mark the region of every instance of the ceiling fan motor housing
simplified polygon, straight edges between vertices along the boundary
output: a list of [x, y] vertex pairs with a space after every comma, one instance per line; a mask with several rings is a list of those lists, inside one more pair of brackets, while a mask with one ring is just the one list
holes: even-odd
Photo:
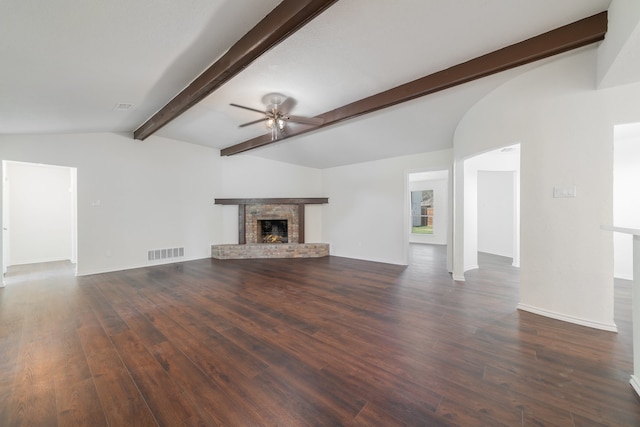
[[287, 98], [286, 96], [280, 93], [268, 93], [262, 97], [262, 103], [266, 106], [268, 110], [278, 109], [279, 106], [282, 105]]

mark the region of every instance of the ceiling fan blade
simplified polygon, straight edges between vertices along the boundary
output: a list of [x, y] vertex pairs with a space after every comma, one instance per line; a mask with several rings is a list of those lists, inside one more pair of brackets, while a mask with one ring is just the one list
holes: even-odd
[[286, 120], [288, 120], [294, 122], [303, 124], [316, 125], [316, 126], [321, 125], [324, 123], [324, 119], [312, 117], [305, 117], [292, 115], [288, 115], [284, 117], [282, 117]]
[[245, 109], [251, 111], [257, 112], [263, 114], [265, 114], [265, 111], [256, 109], [249, 107], [244, 106], [232, 103], [230, 103], [230, 105], [235, 107]]
[[249, 122], [239, 125], [239, 127], [244, 127], [258, 123], [266, 121], [270, 119], [269, 117], [265, 117], [263, 118]]
[[282, 113], [286, 115], [289, 111], [292, 111], [296, 104], [296, 100], [294, 98], [290, 97], [286, 97], [283, 101], [278, 107], [278, 110], [282, 112]]

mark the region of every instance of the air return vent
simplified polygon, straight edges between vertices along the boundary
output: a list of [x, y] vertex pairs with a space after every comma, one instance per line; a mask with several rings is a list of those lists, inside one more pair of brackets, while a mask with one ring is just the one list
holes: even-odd
[[177, 248], [157, 249], [148, 251], [148, 260], [150, 261], [161, 260], [165, 259], [183, 257], [184, 255], [184, 247], [179, 247], [181, 248]]
[[133, 104], [129, 103], [118, 103], [114, 106], [113, 110], [116, 111], [126, 111], [130, 110], [133, 106]]

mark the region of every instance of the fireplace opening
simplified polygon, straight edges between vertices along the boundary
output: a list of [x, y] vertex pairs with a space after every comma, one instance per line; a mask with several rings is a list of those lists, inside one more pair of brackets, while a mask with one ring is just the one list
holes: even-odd
[[260, 243], [288, 243], [288, 221], [280, 219], [272, 219], [268, 220], [258, 220], [260, 236]]

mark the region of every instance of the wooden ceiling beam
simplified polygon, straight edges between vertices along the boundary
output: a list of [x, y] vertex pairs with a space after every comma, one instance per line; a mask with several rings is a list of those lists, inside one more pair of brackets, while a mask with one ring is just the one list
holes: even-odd
[[607, 12], [605, 11], [523, 41], [432, 74], [354, 102], [316, 116], [324, 120], [322, 125], [302, 129], [292, 130], [281, 138], [273, 141], [270, 134], [263, 135], [223, 149], [220, 156], [228, 156], [263, 146], [340, 122], [459, 85], [587, 45], [603, 40], [607, 30]]
[[220, 87], [245, 68], [260, 56], [283, 41], [317, 16], [338, 0], [283, 0], [279, 5], [229, 49], [226, 53], [162, 108], [137, 129], [133, 132], [135, 139], [143, 140], [183, 113]]

